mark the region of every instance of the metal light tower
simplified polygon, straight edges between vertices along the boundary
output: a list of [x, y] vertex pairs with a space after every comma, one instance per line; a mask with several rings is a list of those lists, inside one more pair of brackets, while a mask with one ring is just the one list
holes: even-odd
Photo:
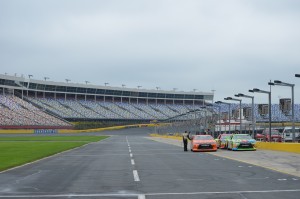
[[272, 115], [271, 110], [271, 91], [267, 91], [261, 90], [257, 88], [255, 88], [251, 90], [248, 91], [253, 92], [268, 94], [269, 98], [269, 131], [270, 141], [271, 139], [271, 124], [272, 120], [271, 117], [272, 117], [271, 113]]
[[[219, 105], [217, 105], [218, 109], [218, 114], [219, 128], [219, 134], [221, 134], [221, 106]], [[219, 104], [217, 103], [215, 102], [215, 104]]]
[[[255, 130], [255, 126], [254, 111], [254, 96], [245, 95], [241, 93], [239, 93], [234, 96], [239, 97], [251, 98], [252, 100], [252, 115], [251, 113], [252, 117], [252, 136], [254, 139]], [[249, 92], [251, 92], [250, 90]]]
[[295, 84], [291, 84], [283, 82], [278, 80], [274, 80], [274, 83], [271, 82], [267, 83], [271, 86], [274, 85], [274, 86], [278, 85], [279, 86], [286, 86], [291, 87], [292, 107], [292, 136], [293, 134], [292, 139], [294, 143], [295, 141], [295, 126], [294, 111], [294, 88]]
[[224, 104], [228, 105], [228, 109], [229, 123], [229, 135], [231, 132], [231, 112], [230, 114], [231, 107], [231, 103], [221, 102], [223, 101], [218, 101], [214, 103], [220, 104]]
[[239, 105], [240, 109], [239, 113], [240, 121], [240, 134], [242, 131], [242, 117], [241, 108], [241, 104], [242, 100], [241, 99], [231, 98], [233, 97], [228, 97], [223, 99], [226, 100], [239, 101]]

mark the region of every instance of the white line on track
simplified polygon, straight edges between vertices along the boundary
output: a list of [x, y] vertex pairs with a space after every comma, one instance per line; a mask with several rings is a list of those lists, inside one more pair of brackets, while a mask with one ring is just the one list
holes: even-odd
[[133, 154], [131, 152], [130, 155], [131, 159], [133, 156]]
[[129, 151], [130, 154], [132, 152], [130, 148]]
[[131, 159], [131, 164], [134, 165], [135, 165], [135, 163], [134, 159]]
[[146, 199], [145, 195], [138, 195], [138, 199]]
[[231, 194], [258, 193], [279, 193], [286, 192], [284, 193], [293, 192], [299, 192], [300, 194], [300, 189], [294, 189], [290, 190], [270, 190], [250, 191], [235, 191], [215, 192], [197, 192], [177, 193], [148, 193], [143, 195], [141, 194], [102, 194], [96, 194], [98, 193], [92, 194], [63, 194], [43, 195], [0, 195], [0, 198], [48, 198], [73, 197], [113, 197], [111, 196], [120, 197], [138, 197], [138, 199], [143, 199], [147, 196], [154, 196], [175, 195], [201, 195], [222, 194]]
[[141, 181], [140, 180], [137, 170], [133, 170], [134, 181], [139, 182], [137, 181]]

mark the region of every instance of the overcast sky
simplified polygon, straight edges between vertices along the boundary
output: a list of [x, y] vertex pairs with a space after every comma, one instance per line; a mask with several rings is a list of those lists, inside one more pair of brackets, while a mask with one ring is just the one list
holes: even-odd
[[[71, 0], [67, 1], [59, 0], [18, 0], [0, 0], [0, 73], [23, 75], [32, 74], [34, 79], [43, 79], [46, 75], [50, 80], [63, 82], [66, 78], [75, 83], [82, 83], [87, 80], [96, 85], [103, 85], [107, 81], [112, 86], [119, 86], [123, 84], [132, 88], [139, 85], [146, 89], [152, 89], [159, 87], [164, 90], [171, 90], [175, 88], [185, 91], [193, 90], [209, 92], [215, 90], [215, 100], [222, 100], [239, 92], [249, 94], [248, 89], [257, 88], [268, 90], [267, 81], [276, 79], [295, 84], [295, 101], [300, 104], [300, 78], [294, 78], [295, 73], [300, 73], [300, 0], [157, 0]], [[277, 103], [279, 98], [290, 97], [290, 89], [286, 87], [272, 87], [273, 103]], [[267, 103], [267, 95], [261, 94], [255, 94], [256, 102]]]

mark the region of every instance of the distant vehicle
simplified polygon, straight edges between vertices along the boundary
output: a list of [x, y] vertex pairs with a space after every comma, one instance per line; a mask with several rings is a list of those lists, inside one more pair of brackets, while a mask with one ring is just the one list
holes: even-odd
[[232, 134], [221, 134], [216, 138], [218, 139], [215, 139], [217, 144], [217, 148], [226, 149], [227, 147], [227, 141], [230, 137]]
[[234, 134], [230, 136], [230, 137], [227, 141], [227, 149], [230, 150], [256, 150], [255, 145], [256, 142], [250, 135], [246, 134]]
[[195, 152], [196, 151], [217, 151], [217, 144], [213, 137], [210, 135], [195, 135], [192, 140], [191, 143], [191, 151]]
[[281, 133], [277, 130], [275, 129], [271, 129], [271, 140], [270, 138], [269, 129], [265, 129], [261, 134], [257, 134], [256, 136], [256, 140], [263, 141], [265, 141], [270, 142], [268, 141], [275, 142], [282, 142], [282, 137]]
[[[286, 142], [292, 142], [293, 138], [292, 127], [285, 127], [282, 133], [282, 139]], [[300, 130], [297, 126], [297, 128], [295, 128], [295, 136], [296, 140], [299, 140], [300, 134]]]

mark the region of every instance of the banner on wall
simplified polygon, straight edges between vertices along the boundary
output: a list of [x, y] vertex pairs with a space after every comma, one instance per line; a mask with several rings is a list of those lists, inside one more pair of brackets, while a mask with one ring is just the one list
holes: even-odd
[[58, 130], [56, 129], [35, 129], [34, 132], [36, 134], [57, 134], [58, 132]]

